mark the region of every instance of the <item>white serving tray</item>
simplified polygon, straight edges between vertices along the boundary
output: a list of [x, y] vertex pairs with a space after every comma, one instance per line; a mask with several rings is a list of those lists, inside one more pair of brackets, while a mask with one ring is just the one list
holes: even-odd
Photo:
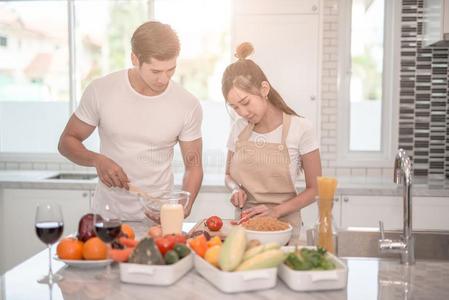
[[120, 278], [122, 282], [131, 283], [153, 285], [171, 285], [187, 273], [193, 266], [193, 254], [191, 253], [176, 263], [171, 265], [149, 265], [126, 263], [120, 263]]
[[227, 293], [232, 293], [273, 288], [277, 282], [277, 268], [273, 268], [257, 270], [236, 272], [228, 272], [222, 271], [212, 265], [196, 254], [194, 257], [194, 263], [196, 271], [203, 277], [220, 290]]
[[[291, 289], [297, 291], [311, 291], [326, 290], [341, 289], [346, 287], [348, 270], [346, 265], [342, 261], [332, 254], [328, 252], [328, 256], [335, 264], [337, 268], [333, 270], [313, 271], [295, 271], [283, 263], [278, 268], [278, 274], [282, 281]], [[295, 246], [289, 246], [287, 247], [282, 247], [282, 250], [287, 253], [291, 252], [295, 250]], [[305, 247], [307, 248], [316, 249], [316, 247]]]

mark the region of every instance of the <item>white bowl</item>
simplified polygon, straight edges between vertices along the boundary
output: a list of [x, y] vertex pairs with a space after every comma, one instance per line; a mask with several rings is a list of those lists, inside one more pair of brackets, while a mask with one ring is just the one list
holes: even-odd
[[289, 223], [289, 228], [284, 230], [276, 231], [261, 231], [251, 230], [244, 228], [246, 233], [247, 240], [254, 240], [252, 239], [258, 240], [263, 244], [274, 242], [280, 243], [278, 244], [282, 246], [283, 246], [287, 244], [291, 237], [292, 233], [292, 227]]

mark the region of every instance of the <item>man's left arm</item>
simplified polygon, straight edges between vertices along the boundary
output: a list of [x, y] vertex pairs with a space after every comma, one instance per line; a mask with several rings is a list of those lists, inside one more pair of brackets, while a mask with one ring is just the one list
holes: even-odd
[[186, 217], [189, 216], [194, 202], [200, 189], [203, 177], [202, 158], [202, 138], [191, 141], [179, 141], [181, 151], [185, 168], [185, 173], [184, 173], [182, 189], [190, 193], [190, 200], [189, 205], [186, 210]]

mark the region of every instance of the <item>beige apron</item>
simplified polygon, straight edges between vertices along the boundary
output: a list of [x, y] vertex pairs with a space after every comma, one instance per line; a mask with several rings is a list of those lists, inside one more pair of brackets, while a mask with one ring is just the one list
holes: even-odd
[[[291, 116], [284, 113], [283, 118], [282, 134], [281, 143], [268, 143], [262, 140], [248, 141], [255, 125], [250, 123], [240, 134], [236, 143], [236, 148], [230, 166], [230, 174], [233, 179], [240, 184], [247, 194], [247, 201], [244, 209], [263, 204], [272, 207], [291, 199], [297, 195], [290, 173], [290, 158], [286, 144], [286, 140], [290, 126]], [[299, 210], [279, 218], [282, 220], [290, 223], [293, 227], [293, 239], [299, 236], [300, 227], [302, 223]], [[240, 209], [236, 209], [236, 218], [240, 218]]]

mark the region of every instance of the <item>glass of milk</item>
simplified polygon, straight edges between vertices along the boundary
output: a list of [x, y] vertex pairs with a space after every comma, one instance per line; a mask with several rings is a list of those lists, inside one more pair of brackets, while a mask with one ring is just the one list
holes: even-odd
[[189, 202], [190, 197], [190, 193], [185, 191], [172, 191], [167, 193], [164, 193], [160, 200], [161, 201], [160, 214], [160, 219], [162, 231], [163, 235], [170, 234], [180, 234], [182, 231], [182, 226], [184, 219], [184, 211], [187, 206]]

